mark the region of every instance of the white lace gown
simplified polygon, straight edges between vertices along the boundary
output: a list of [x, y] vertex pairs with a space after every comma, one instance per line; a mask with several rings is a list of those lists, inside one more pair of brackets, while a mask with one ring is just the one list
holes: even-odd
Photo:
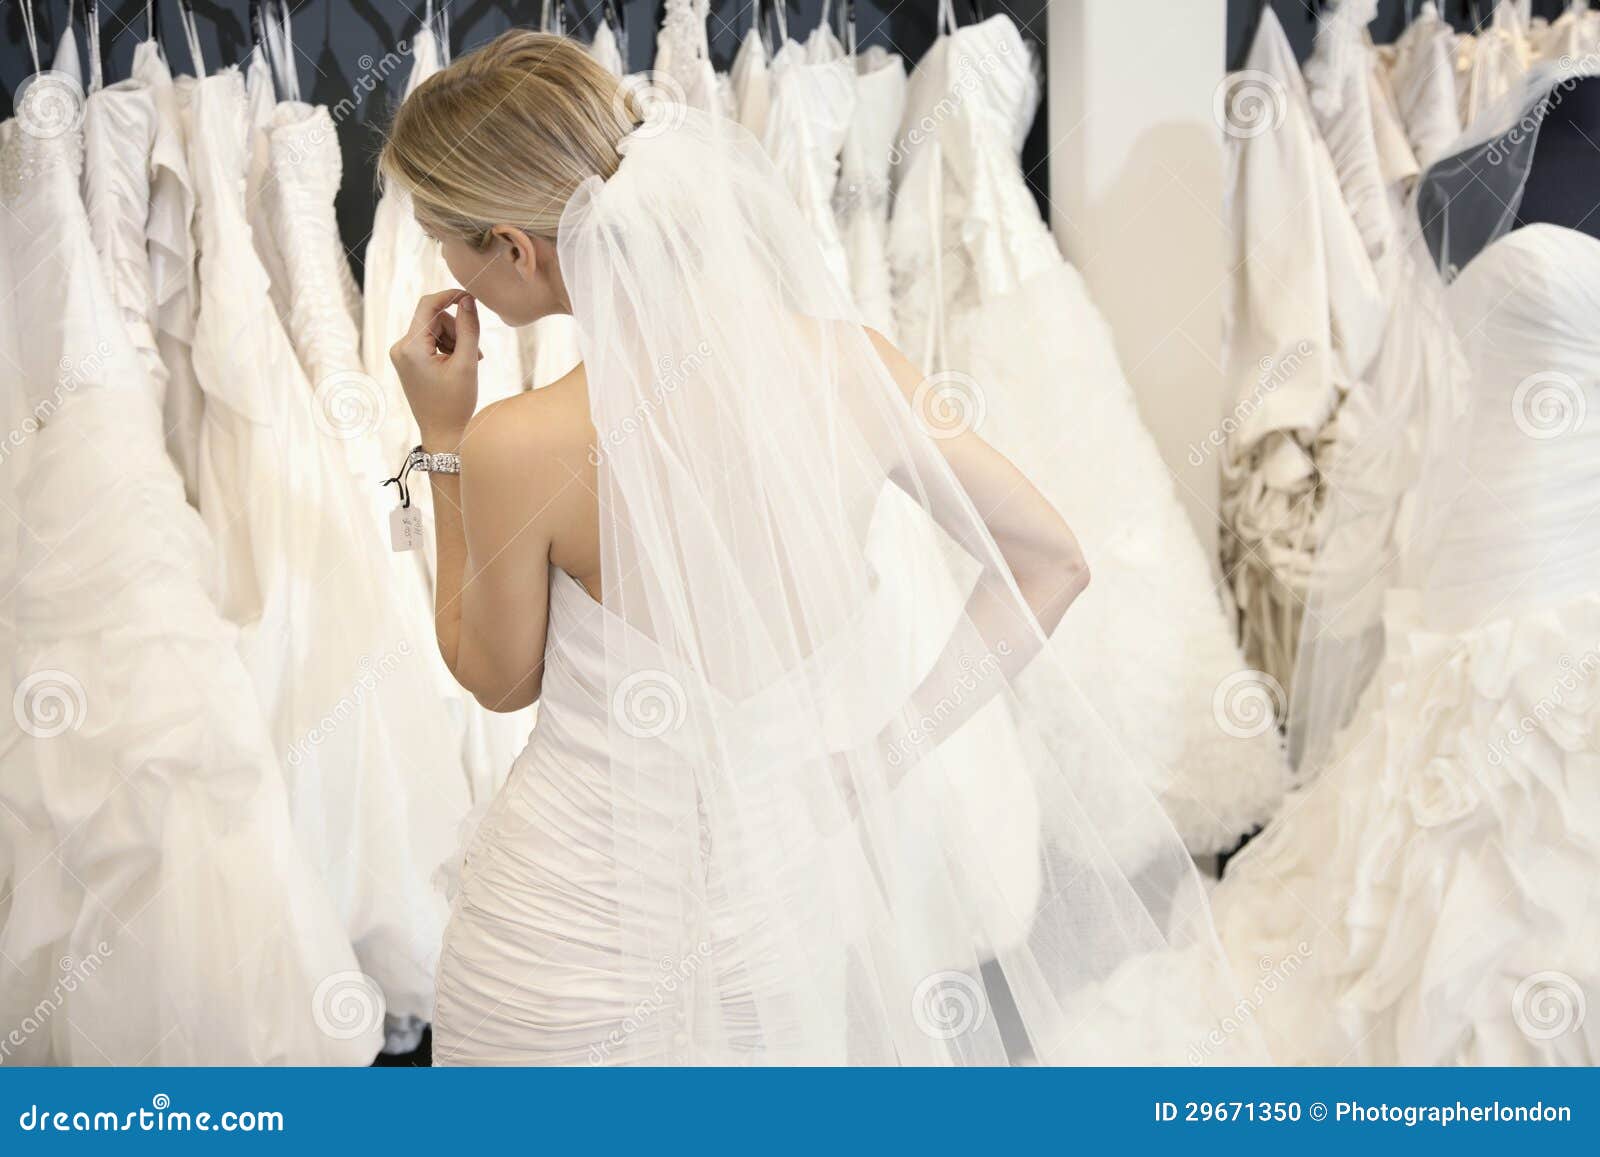
[[[1447, 290], [1447, 305], [1473, 371], [1478, 413], [1467, 459], [1472, 483], [1452, 513], [1428, 572], [1428, 589], [1391, 591], [1383, 611], [1386, 653], [1316, 782], [1291, 794], [1278, 818], [1232, 862], [1214, 897], [1219, 933], [1245, 979], [1269, 962], [1293, 958], [1295, 966], [1257, 1013], [1279, 1062], [1318, 1064], [1594, 1064], [1600, 1061], [1600, 1023], [1582, 1014], [1584, 995], [1600, 990], [1600, 905], [1595, 898], [1600, 821], [1594, 738], [1600, 734], [1600, 525], [1590, 516], [1600, 491], [1600, 429], [1580, 417], [1600, 405], [1600, 346], [1591, 323], [1600, 302], [1600, 241], [1553, 225], [1531, 225], [1510, 233], [1475, 258]], [[1519, 384], [1531, 381], [1559, 404], [1548, 412]]]
[[427, 1018], [431, 1014], [433, 970], [446, 905], [433, 877], [450, 856], [469, 801], [447, 730], [436, 723], [441, 706], [426, 657], [413, 646], [386, 576], [373, 568], [379, 545], [369, 512], [351, 492], [348, 463], [318, 428], [311, 389], [270, 301], [268, 279], [252, 242], [244, 201], [249, 126], [242, 78], [232, 69], [200, 81], [192, 96], [191, 170], [196, 182], [200, 301], [193, 360], [207, 399], [201, 446], [201, 510], [224, 556], [223, 613], [240, 625], [241, 649], [257, 689], [286, 781], [300, 846], [332, 894], [363, 969], [386, 996], [391, 1016]]
[[[1095, 579], [1052, 637], [1060, 663], [1124, 747], [1131, 774], [1143, 775], [1193, 852], [1224, 849], [1272, 813], [1283, 791], [1284, 763], [1269, 722], [1237, 717], [1231, 695], [1245, 665], [1231, 640], [1203, 553], [1122, 374], [1109, 330], [1088, 296], [1081, 277], [1064, 261], [1025, 183], [1018, 155], [1038, 97], [1027, 48], [1011, 20], [998, 16], [941, 38], [912, 74], [904, 125], [936, 124], [931, 134], [901, 134], [904, 144], [890, 242], [902, 349], [941, 375], [930, 379], [932, 421], [977, 421], [977, 431], [1015, 462], [1062, 512], [1079, 537]], [[1031, 684], [1070, 746], [1074, 730], [1064, 690]]]
[[[0, 245], [5, 269], [30, 271], [6, 307], [22, 376], [16, 384], [33, 419], [19, 477], [8, 476], [24, 526], [14, 593], [18, 723], [29, 737], [5, 748], [7, 796], [32, 781], [37, 792], [12, 816], [47, 825], [49, 850], [34, 840], [18, 846], [5, 939], [8, 958], [26, 964], [48, 951], [45, 1003], [31, 1007], [26, 1040], [7, 1060], [71, 1064], [366, 1064], [381, 1041], [382, 997], [357, 984], [355, 1019], [346, 1019], [356, 961], [326, 893], [294, 840], [275, 753], [231, 627], [213, 603], [211, 537], [188, 502], [163, 438], [162, 377], [146, 248], [151, 153], [160, 119], [151, 89], [135, 79], [91, 95], [85, 112], [87, 213], [77, 190], [85, 137], [7, 130], [0, 160]], [[18, 991], [8, 975], [6, 1006]]]

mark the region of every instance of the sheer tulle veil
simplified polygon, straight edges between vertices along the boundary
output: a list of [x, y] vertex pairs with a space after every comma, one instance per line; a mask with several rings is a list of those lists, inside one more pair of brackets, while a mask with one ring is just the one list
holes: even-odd
[[[1418, 179], [1405, 215], [1409, 234], [1382, 348], [1363, 382], [1347, 398], [1338, 416], [1340, 454], [1328, 478], [1319, 551], [1308, 592], [1289, 719], [1290, 752], [1302, 777], [1315, 776], [1325, 764], [1337, 733], [1350, 722], [1385, 648], [1385, 615], [1398, 609], [1411, 619], [1415, 608], [1441, 620], [1466, 584], [1458, 554], [1450, 574], [1436, 568], [1439, 541], [1465, 488], [1471, 486], [1475, 405], [1471, 366], [1449, 316], [1445, 288], [1477, 256], [1515, 227], [1542, 123], [1579, 80], [1600, 74], [1600, 59], [1591, 57], [1536, 67]], [[1490, 559], [1491, 543], [1471, 568], [1480, 584], [1503, 578], [1526, 561], [1519, 558]], [[1535, 425], [1538, 407], [1568, 402], [1559, 388], [1542, 395], [1536, 381], [1526, 398], [1509, 397], [1506, 404], [1526, 406]]]
[[[1217, 946], [1199, 876], [1155, 802], [1135, 781], [1109, 739], [1089, 738], [1095, 759], [1058, 760], [1013, 691], [1019, 669], [1043, 661], [1041, 633], [986, 528], [938, 452], [937, 436], [960, 408], [934, 381], [911, 407], [890, 377], [792, 201], [755, 140], [731, 123], [673, 106], [658, 108], [625, 141], [619, 171], [580, 186], [562, 217], [557, 246], [587, 370], [599, 478], [614, 857], [625, 975], [637, 977], [630, 1031], [607, 1043], [608, 1060], [676, 1063], [1155, 1063], [1261, 1059], [1258, 1042]], [[1038, 849], [1025, 888], [957, 783], [1007, 808], [1004, 785], [1020, 783], [1038, 807]], [[950, 742], [978, 714], [1005, 737], [979, 767]], [[912, 610], [899, 594], [902, 574], [932, 575], [959, 596]], [[906, 519], [923, 524], [920, 539], [891, 531]]]

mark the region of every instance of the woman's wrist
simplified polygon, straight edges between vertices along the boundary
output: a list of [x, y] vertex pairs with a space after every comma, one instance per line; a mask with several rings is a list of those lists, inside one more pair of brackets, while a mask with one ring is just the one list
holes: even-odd
[[465, 434], [465, 427], [458, 428], [430, 428], [421, 430], [421, 446], [424, 451], [431, 453], [457, 453]]

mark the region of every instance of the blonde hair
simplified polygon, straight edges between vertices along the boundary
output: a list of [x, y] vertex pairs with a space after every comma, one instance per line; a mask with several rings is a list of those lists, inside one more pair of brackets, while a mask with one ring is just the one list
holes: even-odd
[[400, 106], [379, 160], [380, 173], [411, 191], [418, 219], [443, 236], [459, 237], [480, 248], [487, 246], [494, 225], [515, 225], [537, 236], [554, 238], [565, 205], [578, 186], [591, 175], [608, 178], [620, 164], [619, 142], [642, 118], [633, 94], [571, 38], [515, 29], [460, 58], [423, 82]]

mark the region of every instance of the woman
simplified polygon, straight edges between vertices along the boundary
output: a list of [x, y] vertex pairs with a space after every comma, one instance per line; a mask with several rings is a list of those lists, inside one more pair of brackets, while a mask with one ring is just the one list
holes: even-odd
[[[1022, 476], [967, 428], [944, 382], [925, 380], [889, 342], [860, 326], [798, 212], [754, 141], [732, 124], [637, 98], [567, 39], [513, 31], [430, 78], [402, 106], [382, 158], [464, 288], [426, 296], [392, 354], [429, 453], [460, 452], [460, 476], [436, 472], [439, 644], [455, 676], [485, 704], [506, 711], [540, 700], [540, 724], [470, 845], [440, 964], [434, 1057], [441, 1063], [1004, 1063], [1031, 1054], [1042, 1062], [1183, 1058], [1232, 1002], [1192, 867], [1147, 795], [1121, 778], [1116, 753], [1067, 773], [1054, 765], [1009, 687], [1086, 583], [1088, 573], [1070, 529]], [[554, 385], [474, 412], [480, 308], [518, 325], [570, 311], [586, 362]], [[987, 767], [948, 758], [949, 739], [979, 713], [1006, 735]], [[1024, 805], [1037, 810], [1038, 840], [1014, 863], [986, 819]], [[946, 576], [953, 600], [907, 602], [898, 575]], [[938, 524], [943, 540], [891, 533], [908, 516]]]

